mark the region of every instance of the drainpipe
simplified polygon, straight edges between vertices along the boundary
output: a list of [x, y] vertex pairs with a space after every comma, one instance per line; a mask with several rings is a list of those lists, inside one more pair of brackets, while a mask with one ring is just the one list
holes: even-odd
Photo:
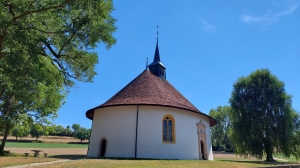
[[139, 104], [137, 107], [136, 123], [136, 130], [135, 143], [135, 158], [137, 158], [137, 140], [138, 126], [138, 116]]

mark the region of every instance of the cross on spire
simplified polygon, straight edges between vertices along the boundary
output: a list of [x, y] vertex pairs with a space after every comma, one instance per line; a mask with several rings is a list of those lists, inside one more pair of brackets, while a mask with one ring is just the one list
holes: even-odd
[[157, 26], [157, 42], [158, 40], [158, 24]]

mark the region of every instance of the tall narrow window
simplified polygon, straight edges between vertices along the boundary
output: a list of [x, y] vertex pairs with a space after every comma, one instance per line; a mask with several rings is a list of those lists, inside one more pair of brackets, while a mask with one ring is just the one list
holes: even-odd
[[166, 141], [167, 141], [167, 120], [163, 120], [163, 140]]
[[175, 122], [173, 116], [172, 116], [168, 114], [164, 116], [163, 119], [162, 128], [163, 126], [163, 141], [166, 142], [175, 142], [175, 130], [174, 132], [175, 128]]

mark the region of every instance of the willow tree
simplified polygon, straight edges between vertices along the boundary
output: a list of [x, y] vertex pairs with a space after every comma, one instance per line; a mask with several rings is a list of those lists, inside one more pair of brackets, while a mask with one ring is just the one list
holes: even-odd
[[111, 0], [14, 0], [4, 0], [0, 2], [0, 112], [0, 125], [5, 136], [0, 147], [0, 153], [3, 153], [4, 144], [9, 131], [13, 126], [13, 122], [19, 119], [19, 114], [27, 113], [36, 117], [55, 116], [58, 109], [61, 105], [67, 89], [73, 85], [75, 81], [87, 82], [91, 82], [95, 74], [95, 66], [98, 62], [98, 55], [91, 51], [103, 42], [108, 49], [117, 41], [111, 34], [116, 30], [115, 21], [111, 14], [114, 9]]
[[291, 96], [287, 94], [284, 87], [284, 83], [275, 76], [267, 69], [262, 69], [254, 72], [248, 76], [239, 78], [233, 86], [232, 96], [231, 96], [230, 101], [232, 109], [230, 116], [232, 121], [232, 131], [231, 137], [233, 141], [236, 153], [241, 154], [247, 154], [261, 158], [266, 155], [266, 161], [274, 161], [273, 154], [275, 151], [283, 154], [288, 157], [293, 154], [299, 159], [299, 141], [295, 140], [300, 127], [296, 125], [299, 121], [299, 116], [292, 108]]

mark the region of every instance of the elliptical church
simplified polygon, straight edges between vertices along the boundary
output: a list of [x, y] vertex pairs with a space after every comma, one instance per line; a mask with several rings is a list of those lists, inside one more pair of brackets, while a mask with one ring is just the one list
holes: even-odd
[[92, 120], [92, 128], [87, 157], [111, 157], [134, 158], [171, 159], [190, 159], [213, 160], [213, 156], [210, 129], [216, 124], [216, 120], [200, 111], [193, 105], [166, 80], [166, 67], [161, 63], [157, 40], [153, 62], [139, 75], [117, 93], [104, 103], [87, 111], [85, 116]]

